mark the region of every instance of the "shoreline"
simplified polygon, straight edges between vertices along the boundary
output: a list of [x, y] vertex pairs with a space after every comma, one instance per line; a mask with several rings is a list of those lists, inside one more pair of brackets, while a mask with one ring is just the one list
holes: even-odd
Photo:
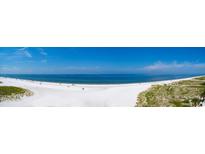
[[4, 77], [0, 76], [0, 80], [3, 79], [11, 79], [19, 81], [33, 82], [45, 84], [49, 84], [64, 85], [73, 85], [88, 86], [88, 85], [91, 86], [110, 86], [121, 85], [119, 86], [128, 85], [134, 85], [139, 84], [152, 83], [165, 82], [174, 81], [187, 80], [191, 79], [205, 76], [205, 75], [201, 75], [199, 76], [195, 76], [182, 78], [174, 79], [161, 80], [155, 81], [140, 82], [126, 83], [101, 83], [103, 84], [99, 83], [100, 84], [96, 83], [71, 83], [57, 82], [45, 81], [33, 80], [27, 79], [23, 79], [8, 77]]
[[112, 107], [121, 106], [133, 107], [136, 105], [137, 97], [140, 93], [148, 89], [153, 85], [160, 84], [168, 84], [174, 82], [196, 78], [202, 76], [196, 76], [194, 77], [184, 78], [178, 79], [158, 81], [146, 82], [139, 83], [117, 84], [75, 84], [48, 82], [35, 81], [31, 80], [17, 79], [6, 77], [0, 77], [0, 81], [4, 82], [0, 85], [9, 86], [15, 86], [24, 88], [31, 91], [35, 94], [30, 97], [23, 97], [22, 100], [1, 102], [0, 106], [22, 106], [26, 107], [30, 106], [45, 107], [51, 106], [56, 107], [65, 107], [69, 106], [84, 107], [99, 107], [108, 106]]

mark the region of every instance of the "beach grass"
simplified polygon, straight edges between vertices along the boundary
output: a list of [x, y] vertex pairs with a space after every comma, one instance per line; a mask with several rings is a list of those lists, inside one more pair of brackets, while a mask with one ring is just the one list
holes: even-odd
[[32, 94], [32, 92], [26, 89], [21, 88], [12, 86], [0, 86], [0, 102], [8, 100], [15, 100], [19, 99], [24, 96], [31, 96]]
[[204, 80], [205, 82], [205, 76], [201, 77], [194, 78], [197, 80]]
[[201, 78], [196, 78], [189, 80], [180, 81], [169, 84], [159, 85], [154, 85], [149, 89], [139, 94], [137, 101], [137, 105], [135, 106], [144, 107], [187, 107], [200, 106], [201, 101], [205, 96], [205, 77], [199, 77]]

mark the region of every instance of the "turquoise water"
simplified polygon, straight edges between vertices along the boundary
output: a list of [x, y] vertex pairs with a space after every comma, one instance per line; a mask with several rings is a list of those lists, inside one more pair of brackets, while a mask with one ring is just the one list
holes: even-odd
[[41, 81], [51, 82], [64, 83], [68, 83], [87, 84], [115, 84], [134, 83], [149, 82], [154, 81], [158, 81], [183, 78], [190, 77], [194, 76], [192, 75], [153, 75], [133, 74], [57, 74], [51, 74], [47, 75], [39, 74], [38, 75], [34, 74], [11, 74], [13, 75], [3, 74], [5, 75], [0, 75], [0, 76], [5, 77], [15, 78], [28, 80]]

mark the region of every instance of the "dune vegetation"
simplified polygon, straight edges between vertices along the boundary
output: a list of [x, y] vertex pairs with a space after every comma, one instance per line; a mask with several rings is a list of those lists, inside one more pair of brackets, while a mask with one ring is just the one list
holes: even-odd
[[24, 96], [31, 96], [32, 94], [32, 92], [28, 90], [22, 88], [10, 86], [0, 86], [0, 102], [8, 100], [10, 101], [19, 99]]
[[189, 80], [185, 80], [169, 84], [159, 85], [154, 85], [149, 89], [139, 94], [137, 101], [137, 105], [135, 106], [142, 107], [189, 107], [200, 106], [203, 104], [201, 103], [205, 101], [205, 77], [200, 77]]

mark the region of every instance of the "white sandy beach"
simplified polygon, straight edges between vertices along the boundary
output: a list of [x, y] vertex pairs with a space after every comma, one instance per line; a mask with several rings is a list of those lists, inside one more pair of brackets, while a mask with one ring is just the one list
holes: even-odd
[[25, 80], [16, 79], [0, 77], [0, 81], [2, 81], [2, 86], [15, 86], [24, 88], [28, 89], [34, 93], [34, 95], [29, 97], [23, 97], [22, 99], [15, 101], [6, 101], [0, 103], [0, 107], [59, 107], [70, 107], [74, 106], [79, 107], [114, 107], [121, 106], [134, 107], [136, 104], [138, 94], [148, 89], [151, 85], [158, 84], [167, 84], [173, 82], [188, 79], [192, 79], [190, 78], [172, 80], [152, 82], [143, 83], [127, 84], [100, 85], [77, 84], [71, 85], [73, 84], [64, 84], [44, 82]]

